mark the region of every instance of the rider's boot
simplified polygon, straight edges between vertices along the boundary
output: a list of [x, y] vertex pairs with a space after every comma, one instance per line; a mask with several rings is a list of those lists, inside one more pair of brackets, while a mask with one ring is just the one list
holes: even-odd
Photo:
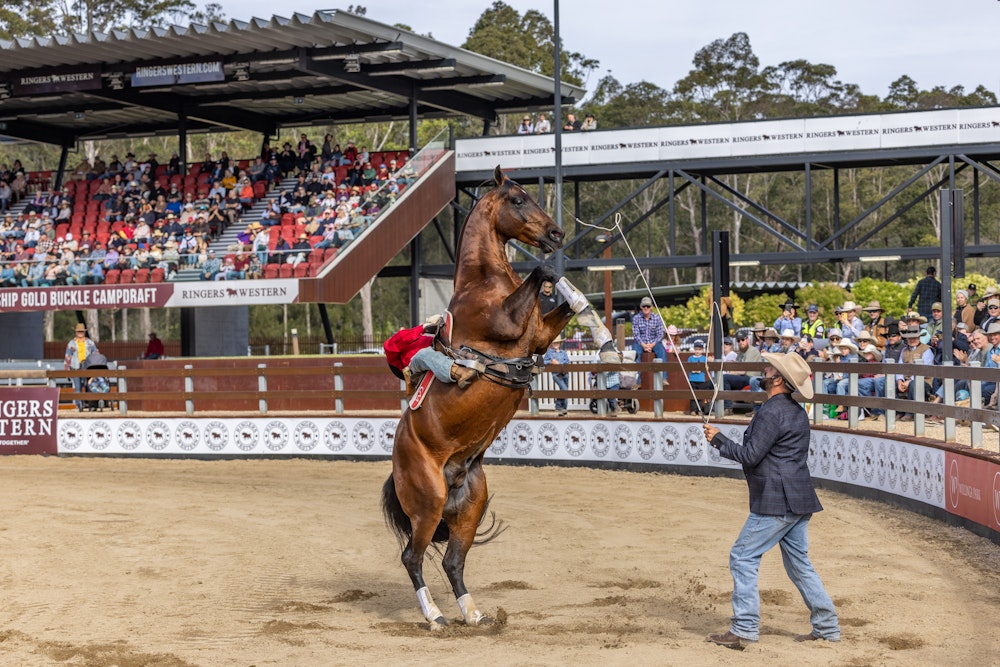
[[460, 389], [468, 387], [478, 374], [476, 370], [468, 367], [458, 365], [453, 363], [450, 372], [451, 377], [457, 384]]

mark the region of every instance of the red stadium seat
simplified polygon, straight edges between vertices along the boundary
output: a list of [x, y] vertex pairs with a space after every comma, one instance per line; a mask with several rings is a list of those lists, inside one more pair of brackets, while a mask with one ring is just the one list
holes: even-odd
[[164, 269], [160, 268], [155, 268], [150, 271], [149, 283], [160, 283], [164, 282], [165, 278], [165, 273]]
[[326, 248], [324, 255], [324, 263], [328, 262], [336, 256], [338, 249], [336, 248]]
[[134, 281], [135, 271], [131, 269], [124, 269], [120, 271], [119, 284], [130, 284]]
[[136, 270], [134, 280], [137, 283], [145, 283], [149, 281], [150, 269], [146, 268]]
[[279, 278], [292, 278], [294, 275], [294, 267], [287, 263], [285, 264], [281, 264], [279, 270]]
[[118, 284], [120, 277], [120, 271], [116, 269], [109, 269], [105, 274], [105, 284]]
[[310, 276], [311, 265], [306, 262], [302, 262], [294, 267], [294, 277], [299, 278], [304, 278]]
[[264, 268], [264, 279], [277, 279], [279, 276], [279, 265], [275, 264], [267, 264]]

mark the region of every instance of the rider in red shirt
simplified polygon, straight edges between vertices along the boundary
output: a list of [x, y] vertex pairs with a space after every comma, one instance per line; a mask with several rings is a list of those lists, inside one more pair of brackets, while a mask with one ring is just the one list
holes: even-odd
[[383, 346], [390, 369], [396, 376], [409, 382], [409, 377], [417, 375], [426, 371], [431, 371], [439, 381], [447, 383], [457, 382], [459, 388], [466, 388], [478, 374], [474, 369], [458, 365], [449, 357], [433, 348], [433, 342], [440, 323], [440, 316], [435, 316], [423, 324], [409, 329], [400, 330], [385, 342]]

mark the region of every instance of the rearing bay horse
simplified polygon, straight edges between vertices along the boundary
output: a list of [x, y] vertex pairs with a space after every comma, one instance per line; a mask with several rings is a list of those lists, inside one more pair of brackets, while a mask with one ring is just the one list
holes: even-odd
[[[401, 558], [414, 586], [423, 613], [433, 630], [448, 623], [426, 587], [422, 571], [425, 551], [432, 542], [448, 542], [442, 563], [466, 623], [474, 625], [492, 622], [478, 610], [464, 583], [464, 564], [488, 505], [487, 485], [482, 466], [484, 453], [515, 413], [525, 393], [526, 382], [496, 382], [492, 376], [482, 376], [466, 389], [434, 381], [420, 409], [405, 411], [397, 427], [392, 458], [393, 471], [383, 487], [383, 510], [389, 525], [405, 545]], [[495, 187], [477, 202], [468, 215], [458, 243], [454, 291], [448, 310], [453, 314], [452, 349], [465, 346], [505, 361], [522, 360], [544, 351], [570, 320], [574, 311], [565, 304], [541, 316], [538, 296], [543, 280], [555, 280], [549, 267], [537, 266], [524, 281], [516, 275], [506, 255], [505, 245], [512, 238], [550, 253], [563, 246], [563, 231], [516, 182], [506, 178], [498, 165], [494, 175]]]

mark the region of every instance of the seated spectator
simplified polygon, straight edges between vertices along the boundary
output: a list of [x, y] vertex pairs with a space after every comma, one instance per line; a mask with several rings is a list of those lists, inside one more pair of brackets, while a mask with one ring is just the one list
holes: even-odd
[[[907, 346], [903, 351], [900, 358], [900, 363], [907, 364], [914, 364], [933, 365], [933, 352], [930, 346], [920, 341], [921, 331], [918, 325], [899, 329]], [[915, 399], [916, 375], [896, 375], [897, 398], [911, 400]], [[924, 395], [926, 400], [931, 397], [932, 388], [930, 383], [924, 380]], [[913, 414], [901, 414], [898, 418], [902, 421], [908, 421], [913, 419]]]
[[[707, 375], [706, 368], [707, 358], [705, 354], [705, 344], [697, 338], [693, 344], [693, 352], [685, 362], [689, 369], [689, 381], [693, 390], [710, 390], [714, 388], [714, 384]], [[692, 398], [690, 402], [690, 414], [700, 416], [708, 413], [710, 402], [703, 400], [699, 402]]]
[[207, 254], [207, 258], [202, 267], [201, 278], [208, 281], [215, 280], [217, 276], [222, 268], [222, 262], [217, 258], [214, 250], [208, 249]]

